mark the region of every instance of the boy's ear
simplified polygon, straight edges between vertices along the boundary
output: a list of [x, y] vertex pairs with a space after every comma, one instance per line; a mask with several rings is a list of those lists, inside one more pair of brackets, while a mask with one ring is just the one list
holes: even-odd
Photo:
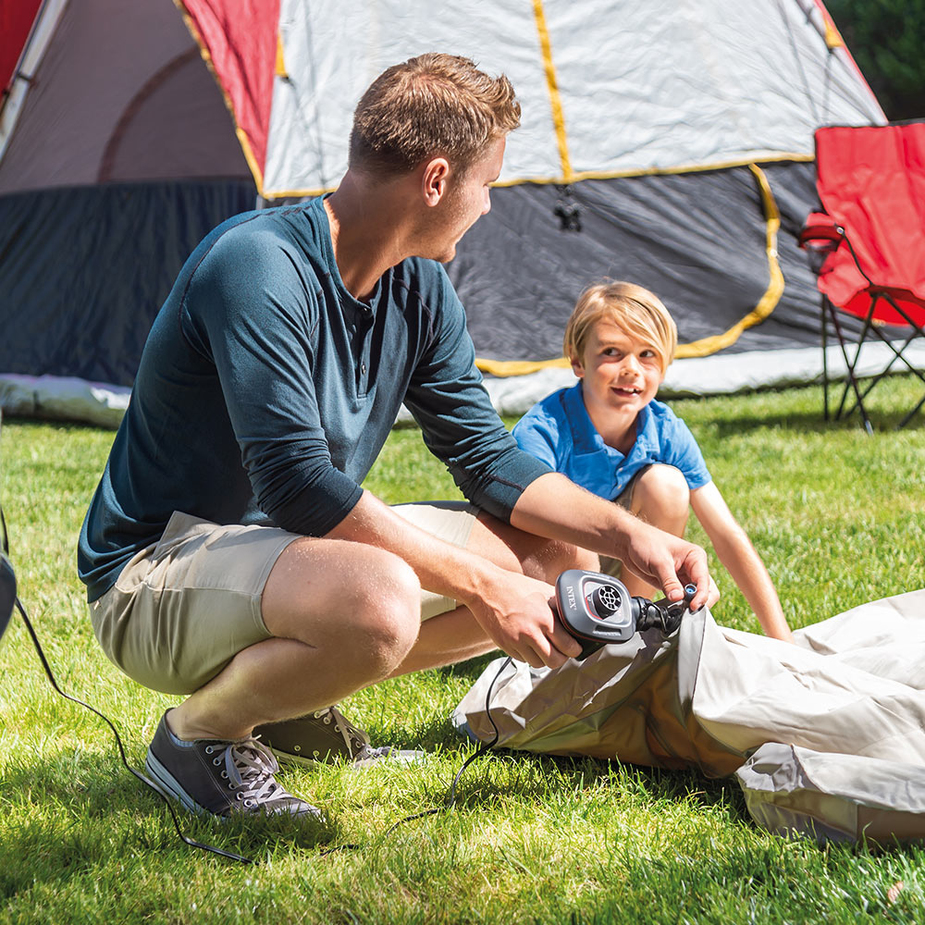
[[446, 194], [448, 181], [451, 169], [447, 159], [443, 157], [435, 157], [423, 164], [421, 179], [421, 188], [427, 206], [436, 206]]
[[569, 360], [574, 373], [579, 379], [584, 377], [584, 370], [583, 365], [577, 356], [570, 356]]

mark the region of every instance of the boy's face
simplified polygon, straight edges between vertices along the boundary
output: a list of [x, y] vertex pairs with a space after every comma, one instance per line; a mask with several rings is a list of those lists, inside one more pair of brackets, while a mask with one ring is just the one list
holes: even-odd
[[627, 333], [612, 321], [604, 318], [591, 328], [581, 357], [570, 358], [575, 375], [583, 380], [583, 397], [591, 418], [595, 421], [595, 412], [619, 411], [636, 414], [655, 397], [664, 375], [657, 352], [651, 345]]

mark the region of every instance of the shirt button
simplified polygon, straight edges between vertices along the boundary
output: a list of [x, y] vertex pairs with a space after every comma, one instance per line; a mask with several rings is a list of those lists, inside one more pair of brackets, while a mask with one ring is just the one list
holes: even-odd
[[364, 376], [366, 374], [367, 368], [366, 364], [365, 363], [361, 365], [361, 372]]

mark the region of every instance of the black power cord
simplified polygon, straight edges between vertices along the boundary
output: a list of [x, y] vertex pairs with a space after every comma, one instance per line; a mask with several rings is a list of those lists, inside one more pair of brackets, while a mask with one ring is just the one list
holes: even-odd
[[456, 800], [456, 790], [458, 783], [466, 769], [476, 760], [494, 748], [499, 738], [500, 733], [490, 711], [490, 704], [493, 688], [503, 672], [513, 660], [509, 655], [502, 664], [492, 680], [486, 693], [486, 714], [494, 731], [494, 735], [490, 741], [480, 746], [477, 751], [467, 758], [455, 776], [446, 797], [442, 808], [436, 808], [417, 813], [400, 820], [391, 826], [386, 832], [384, 837], [388, 835], [397, 827], [407, 822], [426, 816], [448, 811], [454, 808]]
[[[500, 732], [490, 712], [490, 702], [494, 686], [503, 672], [512, 663], [512, 656], [507, 656], [490, 684], [486, 693], [486, 714], [494, 731], [494, 735], [490, 741], [480, 746], [473, 754], [468, 757], [459, 769], [454, 778], [442, 806], [419, 812], [405, 817], [392, 824], [383, 834], [380, 838], [385, 839], [395, 830], [406, 823], [428, 816], [450, 811], [454, 808], [456, 801], [456, 789], [461, 778], [466, 769], [479, 758], [494, 748], [500, 736]], [[341, 850], [359, 850], [365, 846], [351, 843], [337, 846], [320, 853], [321, 857]]]
[[[21, 616], [51, 686], [63, 698], [81, 706], [98, 716], [108, 725], [115, 739], [121, 760], [126, 769], [135, 777], [153, 791], [166, 806], [169, 812], [179, 839], [189, 846], [233, 860], [248, 864], [254, 863], [251, 859], [190, 838], [183, 833], [175, 810], [170, 801], [150, 778], [139, 771], [128, 762], [120, 735], [112, 721], [100, 711], [83, 701], [63, 691], [58, 684], [30, 619], [17, 594], [14, 598], [15, 607]], [[8, 533], [4, 516], [0, 506], [0, 546], [5, 557], [9, 555]]]

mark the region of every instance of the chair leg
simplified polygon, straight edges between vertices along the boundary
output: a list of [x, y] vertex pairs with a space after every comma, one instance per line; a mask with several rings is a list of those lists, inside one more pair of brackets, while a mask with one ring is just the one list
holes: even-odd
[[827, 313], [829, 309], [829, 301], [827, 297], [823, 295], [821, 303], [821, 334], [823, 365], [823, 388], [824, 422], [830, 421], [829, 396], [829, 387], [827, 353]]
[[916, 414], [925, 404], [925, 396], [923, 396], [917, 404], [900, 422], [897, 426], [897, 430], [904, 428]]
[[[844, 387], [840, 403], [834, 417], [836, 421], [841, 418], [843, 411], [846, 416], [852, 412], [855, 407], [859, 409], [865, 430], [869, 435], [873, 435], [873, 429], [863, 404], [863, 397], [856, 376], [855, 371], [869, 327], [873, 309], [873, 302], [871, 310], [868, 314], [853, 360], [849, 359], [847, 346], [834, 306], [831, 310], [831, 316], [846, 366], [848, 380]], [[849, 389], [853, 389], [855, 396], [855, 404], [848, 411], [844, 411], [845, 404]]]
[[[874, 329], [879, 338], [892, 350], [895, 355], [888, 366], [887, 371], [899, 359], [910, 372], [916, 376], [921, 382], [925, 383], [925, 371], [915, 368], [905, 355], [906, 348], [918, 337], [925, 338], [925, 328], [917, 323], [894, 299], [891, 295], [885, 293], [883, 297], [905, 320], [912, 330], [899, 349], [878, 329]], [[905, 415], [896, 428], [902, 430], [925, 404], [925, 395], [913, 409]]]
[[[897, 361], [901, 361], [912, 374], [925, 384], [925, 371], [916, 368], [905, 355], [905, 351], [918, 335], [925, 338], [925, 328], [914, 321], [888, 293], [875, 293], [872, 299], [853, 360], [849, 360], [835, 308], [831, 307], [832, 320], [839, 337], [848, 370], [848, 379], [843, 390], [841, 402], [834, 416], [837, 421], [842, 414], [849, 415], [858, 407], [867, 432], [872, 434], [872, 428], [863, 402], [875, 386], [890, 373]], [[867, 383], [865, 388], [861, 391], [857, 376], [857, 367], [862, 347], [871, 332], [892, 351], [893, 356], [882, 370]], [[885, 299], [905, 320], [912, 330], [899, 348], [885, 335], [881, 329], [873, 324], [873, 315], [879, 298]], [[904, 427], [925, 404], [925, 397], [897, 424], [897, 429]], [[853, 389], [856, 397], [855, 404], [845, 411], [844, 407], [849, 389]]]

